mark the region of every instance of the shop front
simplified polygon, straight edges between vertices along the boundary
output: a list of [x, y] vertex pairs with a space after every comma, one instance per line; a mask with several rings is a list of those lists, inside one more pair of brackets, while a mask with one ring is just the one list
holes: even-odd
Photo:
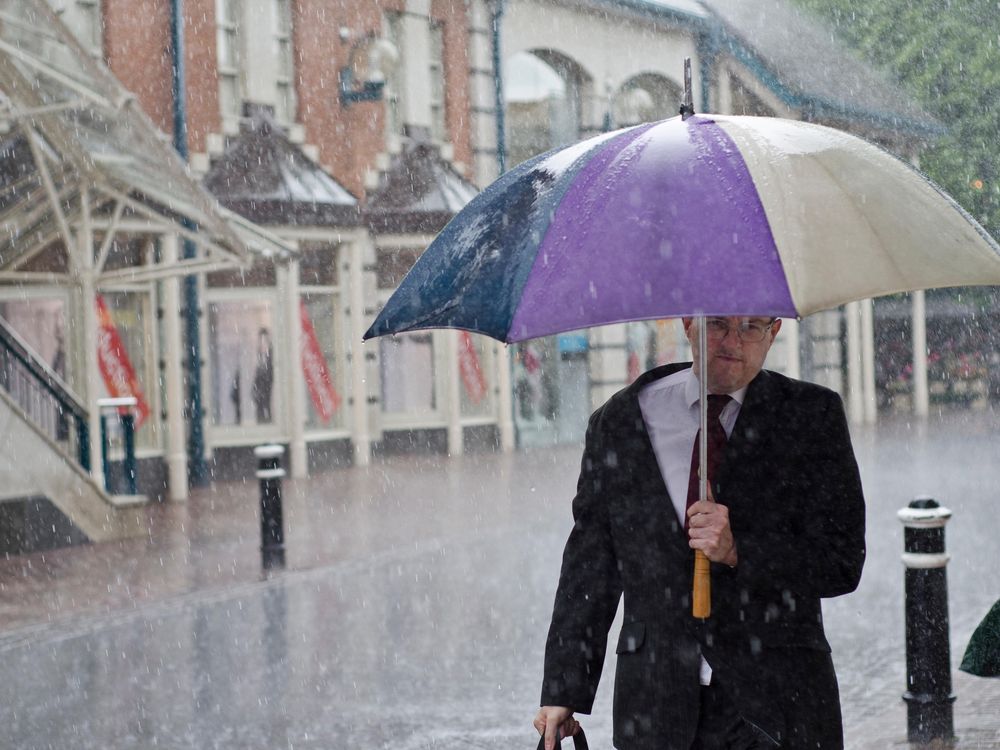
[[[378, 362], [378, 393], [379, 419], [385, 450], [437, 450], [460, 455], [467, 446], [513, 447], [513, 423], [511, 415], [510, 361], [508, 348], [478, 334], [453, 330], [426, 330], [373, 340], [366, 344], [367, 355]], [[434, 145], [417, 133], [405, 140], [399, 153], [392, 157], [376, 188], [369, 195], [364, 220], [374, 240], [376, 295], [371, 317], [381, 308], [420, 255], [449, 220], [478, 193], [475, 187], [459, 174]]]
[[203, 183], [225, 206], [270, 229], [297, 249], [287, 258], [257, 257], [250, 268], [207, 274], [205, 281], [206, 346], [209, 353], [206, 399], [209, 403], [208, 445], [219, 477], [243, 476], [253, 468], [252, 447], [268, 441], [288, 445], [291, 474], [297, 476], [350, 461], [367, 463], [375, 425], [367, 391], [369, 363], [359, 347], [365, 312], [364, 288], [373, 287], [368, 234], [361, 228], [357, 199], [293, 143], [265, 107], [249, 110], [246, 124], [212, 163]]

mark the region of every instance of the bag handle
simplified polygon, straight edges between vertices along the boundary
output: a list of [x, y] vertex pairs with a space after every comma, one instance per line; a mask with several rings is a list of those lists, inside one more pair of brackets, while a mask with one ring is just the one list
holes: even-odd
[[[575, 750], [589, 750], [589, 746], [587, 742], [585, 734], [581, 726], [579, 732], [573, 736]], [[537, 750], [544, 750], [544, 735], [539, 740]], [[560, 743], [557, 743], [556, 748], [558, 750]]]

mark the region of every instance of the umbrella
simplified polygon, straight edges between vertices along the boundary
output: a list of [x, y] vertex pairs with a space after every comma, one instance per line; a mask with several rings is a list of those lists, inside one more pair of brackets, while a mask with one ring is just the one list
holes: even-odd
[[960, 669], [971, 674], [988, 677], [1000, 677], [1000, 600], [993, 606], [976, 629], [971, 638], [963, 657]]
[[774, 118], [711, 115], [676, 118], [605, 134], [531, 160], [511, 170], [473, 199], [427, 248], [374, 321], [364, 338], [425, 328], [461, 328], [511, 342], [609, 323], [702, 314], [796, 317], [872, 296], [937, 287], [1000, 283], [1000, 248], [968, 214], [919, 172], [879, 148], [853, 136], [823, 126]]
[[[691, 114], [689, 95], [680, 117], [610, 132], [533, 158], [500, 177], [456, 215], [413, 266], [366, 333], [365, 338], [426, 328], [459, 328], [511, 342], [605, 324], [683, 316], [748, 316], [798, 317], [860, 299], [925, 288], [1000, 283], [1000, 247], [963, 209], [921, 173], [882, 149], [850, 134], [819, 125], [776, 118]], [[696, 603], [696, 616], [708, 616]]]

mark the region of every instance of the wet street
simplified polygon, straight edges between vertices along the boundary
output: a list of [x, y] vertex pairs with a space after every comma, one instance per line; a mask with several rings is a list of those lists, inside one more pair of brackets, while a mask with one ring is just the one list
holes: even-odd
[[[289, 567], [281, 573], [261, 574], [255, 481], [219, 484], [196, 492], [188, 504], [148, 507], [152, 537], [0, 560], [0, 747], [27, 748], [529, 748], [536, 742], [530, 723], [538, 701], [543, 646], [579, 459], [578, 445], [511, 454], [379, 458], [369, 469], [343, 469], [284, 485]], [[839, 673], [849, 748], [891, 747], [905, 740], [904, 680], [902, 529], [895, 512], [916, 495], [931, 494], [955, 513], [947, 528], [953, 664], [957, 666], [972, 630], [1000, 594], [1000, 469], [996, 460], [1000, 415], [992, 412], [960, 412], [911, 423], [899, 416], [885, 417], [879, 427], [853, 429], [869, 506], [869, 560], [858, 592], [824, 604], [825, 618]], [[956, 674], [956, 730], [966, 747], [1000, 747], [999, 682]], [[609, 663], [593, 717], [582, 717], [593, 748], [610, 747], [612, 668]]]

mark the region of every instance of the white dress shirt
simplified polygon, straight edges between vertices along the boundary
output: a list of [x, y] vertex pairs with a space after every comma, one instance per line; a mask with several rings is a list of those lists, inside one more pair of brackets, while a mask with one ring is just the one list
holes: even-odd
[[[642, 414], [658, 464], [679, 521], [684, 524], [694, 442], [700, 425], [699, 400], [699, 384], [690, 367], [652, 382], [640, 391], [638, 398]], [[747, 390], [745, 386], [738, 391], [728, 394], [732, 399], [721, 412], [720, 419], [728, 438], [731, 434], [739, 414]], [[711, 680], [711, 667], [702, 657], [701, 670], [701, 685], [709, 685]]]

